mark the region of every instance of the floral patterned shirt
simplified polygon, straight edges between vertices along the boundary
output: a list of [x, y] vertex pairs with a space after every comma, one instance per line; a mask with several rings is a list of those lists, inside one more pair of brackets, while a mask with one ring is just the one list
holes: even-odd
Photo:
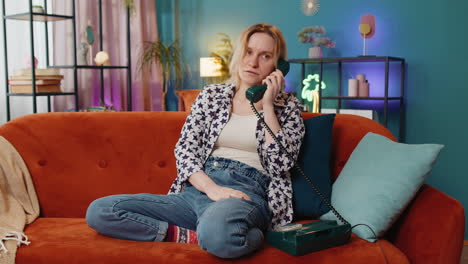
[[[265, 130], [259, 119], [256, 130], [257, 148], [261, 163], [270, 178], [270, 182], [267, 190], [269, 207], [273, 214], [272, 221], [270, 228], [274, 228], [291, 222], [293, 217], [292, 194], [292, 186], [289, 172], [297, 159], [305, 130], [298, 100], [291, 94], [280, 92], [274, 102], [276, 115], [281, 128], [275, 135], [295, 160], [291, 160], [288, 155], [282, 152], [275, 141], [266, 144]], [[231, 84], [217, 84], [207, 86], [201, 91], [193, 105], [182, 129], [180, 137], [175, 148], [176, 163], [178, 174], [170, 189], [168, 194], [176, 194], [184, 190], [189, 176], [196, 172], [204, 170], [204, 164], [210, 154], [219, 135], [229, 119], [235, 86]]]

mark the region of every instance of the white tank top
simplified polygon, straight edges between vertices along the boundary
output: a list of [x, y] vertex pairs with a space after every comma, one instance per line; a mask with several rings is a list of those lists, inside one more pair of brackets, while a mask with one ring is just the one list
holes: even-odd
[[254, 115], [250, 115], [244, 116], [231, 113], [230, 119], [221, 132], [215, 144], [211, 155], [236, 160], [255, 168], [266, 175], [266, 172], [261, 165], [260, 158], [257, 152], [257, 141], [255, 135], [257, 124], [257, 117]]

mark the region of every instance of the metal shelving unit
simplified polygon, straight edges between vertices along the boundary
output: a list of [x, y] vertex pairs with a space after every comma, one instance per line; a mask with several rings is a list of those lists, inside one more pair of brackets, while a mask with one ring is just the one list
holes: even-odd
[[[100, 69], [100, 95], [102, 102], [104, 97], [104, 70], [123, 69], [127, 69], [127, 111], [132, 111], [132, 97], [131, 74], [130, 28], [130, 11], [127, 7], [126, 13], [127, 17], [127, 56], [128, 58], [127, 65], [121, 66], [104, 66], [82, 65], [77, 65], [77, 46], [76, 31], [75, 0], [70, 0], [72, 4], [72, 15], [68, 15], [52, 14], [48, 12], [47, 7], [46, 0], [43, 1], [44, 13], [37, 13], [33, 12], [33, 5], [32, 0], [29, 0], [29, 12], [16, 14], [6, 15], [5, 4], [5, 0], [2, 1], [3, 37], [5, 58], [4, 59], [5, 70], [6, 104], [7, 121], [11, 120], [10, 105], [10, 97], [21, 96], [32, 96], [33, 106], [33, 113], [37, 113], [37, 97], [42, 96], [47, 96], [47, 111], [51, 112], [51, 96], [60, 96], [71, 95], [75, 97], [75, 111], [78, 111], [78, 100], [79, 96], [78, 89], [78, 69]], [[35, 56], [34, 39], [34, 33], [33, 22], [43, 22], [45, 29], [46, 64], [48, 68], [55, 68], [74, 69], [74, 87], [73, 92], [38, 93], [35, 88], [36, 84], [36, 76], [34, 62], [31, 69], [32, 77], [32, 93], [10, 93], [10, 88], [8, 83], [9, 77], [8, 62], [7, 31], [6, 20], [21, 20], [29, 22], [31, 54], [31, 61], [34, 61]], [[50, 65], [49, 56], [48, 23], [62, 20], [71, 20], [73, 31], [73, 65]], [[99, 18], [99, 30], [100, 50], [103, 50], [102, 12], [102, 0], [98, 0]]]
[[[404, 132], [404, 102], [405, 80], [405, 59], [396, 57], [384, 56], [361, 56], [359, 57], [344, 57], [328, 58], [306, 59], [293, 59], [287, 60], [291, 63], [301, 64], [301, 75], [303, 80], [305, 78], [306, 64], [319, 64], [319, 83], [322, 83], [323, 69], [324, 64], [336, 63], [338, 67], [337, 76], [338, 81], [337, 96], [322, 96], [322, 89], [319, 89], [319, 109], [321, 113], [322, 100], [337, 100], [337, 113], [342, 107], [342, 101], [347, 100], [374, 100], [383, 101], [383, 124], [386, 128], [388, 124], [389, 101], [399, 101], [399, 139], [402, 143], [404, 139], [403, 130]], [[385, 68], [384, 93], [384, 97], [351, 97], [342, 95], [342, 69], [343, 63], [363, 63], [361, 62], [380, 63], [385, 63]], [[400, 96], [389, 97], [389, 76], [390, 64], [391, 62], [400, 63]]]

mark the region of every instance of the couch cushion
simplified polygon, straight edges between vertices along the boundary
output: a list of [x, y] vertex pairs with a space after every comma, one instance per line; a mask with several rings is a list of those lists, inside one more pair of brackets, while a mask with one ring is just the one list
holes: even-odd
[[[335, 181], [346, 163], [352, 152], [356, 147], [362, 138], [369, 132], [371, 132], [382, 135], [394, 141], [397, 141], [390, 131], [382, 125], [375, 121], [361, 116], [346, 114], [337, 114], [334, 121], [332, 138], [331, 177], [332, 182]], [[303, 118], [306, 119], [322, 114], [314, 113], [303, 113]]]
[[[430, 173], [433, 165], [444, 145], [434, 144], [406, 144], [394, 142], [385, 137], [372, 133], [368, 133], [354, 150], [339, 177], [333, 185], [332, 196], [332, 204], [341, 215], [353, 226], [359, 224], [366, 224], [372, 228], [377, 237], [381, 237], [387, 229], [391, 226], [414, 196]], [[365, 226], [357, 226], [353, 231], [357, 236], [374, 242], [374, 234]], [[337, 220], [336, 216], [331, 211], [320, 217], [325, 220]]]
[[[79, 218], [39, 218], [24, 230], [32, 243], [28, 246], [21, 246], [18, 250], [16, 264], [31, 263], [39, 264], [44, 263], [50, 264], [67, 263], [73, 264], [84, 263], [98, 263], [102, 264], [109, 263], [117, 264], [122, 263], [219, 263], [223, 261], [200, 249], [197, 245], [191, 244], [163, 243], [159, 242], [143, 242], [120, 240], [107, 237], [98, 234], [86, 225], [85, 219]], [[342, 246], [313, 253], [299, 257], [295, 257], [265, 244], [264, 248], [255, 254], [232, 261], [225, 261], [231, 263], [361, 263], [385, 263], [380, 249], [376, 243], [369, 243], [353, 235], [350, 243]], [[401, 251], [384, 239], [379, 242], [389, 262], [390, 263], [410, 263]]]
[[[335, 114], [327, 114], [304, 120], [305, 129], [305, 133], [297, 163], [300, 166], [304, 173], [320, 191], [326, 199], [330, 200], [331, 196], [330, 161], [332, 132]], [[314, 190], [304, 177], [295, 167], [291, 171], [293, 194], [293, 202], [295, 217], [300, 218], [304, 217], [309, 219], [322, 215], [330, 210], [323, 200]]]
[[174, 147], [179, 137], [182, 126], [186, 117], [186, 113], [178, 112], [98, 112], [60, 113], [43, 113], [24, 116], [11, 121], [0, 127], [0, 134], [13, 144], [23, 158], [31, 174], [39, 200], [42, 217], [84, 217], [88, 206], [95, 199], [113, 194], [148, 193], [166, 194], [176, 174]]

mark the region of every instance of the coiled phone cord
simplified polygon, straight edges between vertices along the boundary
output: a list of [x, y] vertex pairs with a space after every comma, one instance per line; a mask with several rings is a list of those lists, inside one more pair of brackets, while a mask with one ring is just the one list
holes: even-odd
[[[294, 168], [299, 171], [299, 172], [306, 180], [312, 187], [315, 192], [316, 192], [335, 215], [343, 224], [347, 224], [351, 226], [349, 222], [332, 206], [330, 202], [323, 194], [315, 185], [308, 176], [306, 176], [302, 169], [299, 165], [295, 163]], [[267, 130], [271, 137], [273, 138], [280, 148], [291, 160], [294, 160], [293, 156], [289, 153], [277, 138], [272, 131], [265, 121], [258, 112], [254, 105], [252, 101], [250, 101], [250, 106], [253, 111], [257, 117], [262, 123], [262, 124]], [[349, 231], [360, 225], [366, 226], [370, 229], [373, 234], [375, 239], [378, 240], [377, 236], [371, 227], [366, 224], [357, 224], [352, 226]], [[386, 263], [388, 263], [387, 257], [386, 257], [380, 244], [376, 241], [378, 245]]]
[[[330, 202], [323, 194], [315, 185], [310, 179], [308, 176], [306, 176], [302, 169], [298, 164], [294, 164], [294, 168], [301, 174], [312, 187], [314, 191], [318, 194], [325, 203], [332, 211], [340, 221], [344, 224], [349, 224], [349, 222], [343, 218], [331, 204]], [[294, 158], [285, 148], [277, 138], [272, 131], [265, 121], [258, 112], [254, 105], [252, 101], [250, 101], [250, 106], [256, 115], [259, 120], [261, 120], [261, 121], [263, 125], [267, 130], [270, 135], [275, 141], [284, 153], [292, 160], [294, 160]]]

